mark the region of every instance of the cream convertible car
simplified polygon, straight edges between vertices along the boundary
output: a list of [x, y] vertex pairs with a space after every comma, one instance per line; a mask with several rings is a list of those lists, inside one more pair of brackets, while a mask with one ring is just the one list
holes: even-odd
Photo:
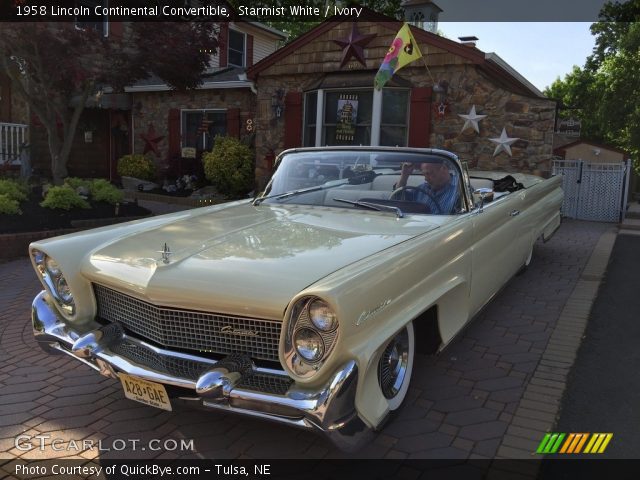
[[[401, 406], [409, 388], [415, 353], [440, 351], [516, 272], [529, 263], [536, 238], [548, 239], [560, 225], [561, 179], [514, 174], [513, 191], [493, 191], [494, 182], [506, 173], [468, 172], [453, 153], [428, 149], [358, 147], [286, 150], [279, 158], [277, 170], [265, 191], [257, 198], [151, 218], [33, 243], [30, 247], [31, 260], [44, 289], [32, 302], [34, 336], [45, 349], [62, 350], [107, 376], [119, 379], [126, 397], [169, 411], [177, 401], [224, 412], [237, 412], [325, 432], [340, 448], [355, 448]], [[425, 184], [426, 177], [435, 185], [437, 175], [445, 186], [439, 192]]]

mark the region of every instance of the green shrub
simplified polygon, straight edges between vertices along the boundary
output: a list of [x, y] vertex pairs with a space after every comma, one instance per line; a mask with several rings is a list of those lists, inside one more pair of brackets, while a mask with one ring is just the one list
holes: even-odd
[[91, 183], [91, 180], [74, 177], [68, 177], [64, 179], [64, 184], [68, 186], [77, 191], [78, 188], [83, 188], [89, 191]]
[[90, 187], [91, 196], [93, 201], [102, 201], [107, 202], [113, 205], [122, 202], [124, 199], [124, 193], [113, 185], [108, 181], [104, 179], [96, 179], [91, 182]]
[[28, 189], [27, 185], [18, 181], [11, 180], [7, 179], [0, 179], [0, 195], [5, 195], [9, 198], [18, 202], [25, 201], [27, 198]]
[[126, 176], [133, 177], [145, 180], [153, 180], [155, 176], [155, 164], [151, 159], [141, 154], [132, 154], [130, 155], [125, 155], [118, 160], [117, 171], [120, 176]]
[[12, 198], [6, 194], [0, 194], [0, 214], [22, 214], [22, 211], [20, 210], [18, 201]]
[[77, 192], [68, 186], [54, 186], [48, 190], [44, 200], [44, 201], [39, 204], [43, 207], [54, 209], [60, 209], [69, 210], [77, 207], [86, 209], [90, 208], [89, 203], [82, 198]]
[[217, 189], [221, 193], [228, 196], [236, 197], [244, 195], [253, 188], [254, 176], [254, 154], [252, 150], [235, 138], [217, 136], [215, 140], [212, 152], [204, 154], [203, 159], [205, 175]]

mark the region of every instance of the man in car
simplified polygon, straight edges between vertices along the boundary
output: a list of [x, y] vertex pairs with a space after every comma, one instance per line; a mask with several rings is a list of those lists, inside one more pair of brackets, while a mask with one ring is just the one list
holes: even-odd
[[[432, 214], [439, 214], [448, 215], [456, 213], [458, 209], [460, 197], [458, 186], [458, 180], [456, 176], [450, 173], [447, 162], [443, 160], [437, 161], [422, 163], [420, 167], [426, 181], [421, 185], [417, 187], [408, 187], [403, 198], [417, 202], [425, 203]], [[406, 187], [409, 177], [414, 170], [415, 164], [411, 163], [403, 163], [401, 170], [401, 176], [395, 188]]]

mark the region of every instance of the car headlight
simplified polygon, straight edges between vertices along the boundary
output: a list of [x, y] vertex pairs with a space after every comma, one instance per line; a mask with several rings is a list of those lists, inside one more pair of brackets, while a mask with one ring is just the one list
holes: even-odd
[[314, 375], [322, 366], [324, 362], [328, 359], [336, 345], [339, 335], [339, 323], [337, 314], [328, 302], [316, 296], [306, 296], [298, 299], [289, 311], [284, 346], [284, 356], [287, 367], [299, 377], [308, 378]]
[[45, 265], [48, 272], [54, 277], [58, 277], [61, 273], [60, 269], [56, 261], [52, 258], [48, 256], [45, 256]]
[[294, 345], [297, 352], [306, 360], [311, 362], [315, 362], [321, 359], [324, 354], [325, 348], [323, 340], [319, 333], [309, 328], [303, 328], [296, 331], [294, 335]]
[[69, 315], [75, 314], [75, 302], [71, 289], [58, 264], [54, 259], [43, 252], [38, 250], [32, 250], [31, 253], [38, 272], [45, 287], [55, 300], [62, 311]]
[[309, 314], [312, 324], [318, 329], [325, 332], [334, 331], [338, 324], [336, 315], [326, 302], [319, 299], [317, 299], [309, 303]]

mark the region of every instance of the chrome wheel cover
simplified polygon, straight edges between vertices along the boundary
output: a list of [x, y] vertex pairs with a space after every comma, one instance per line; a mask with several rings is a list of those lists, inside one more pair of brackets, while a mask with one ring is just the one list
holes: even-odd
[[400, 392], [404, 382], [408, 380], [407, 376], [409, 364], [409, 337], [406, 327], [394, 337], [389, 343], [382, 354], [378, 367], [378, 379], [383, 395], [388, 399], [392, 399]]

